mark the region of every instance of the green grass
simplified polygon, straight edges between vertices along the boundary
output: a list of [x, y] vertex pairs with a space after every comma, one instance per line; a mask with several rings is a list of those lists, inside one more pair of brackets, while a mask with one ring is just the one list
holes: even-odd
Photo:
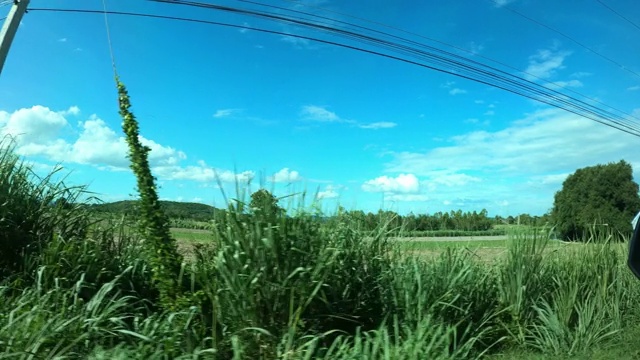
[[477, 248], [506, 248], [507, 244], [507, 240], [485, 240], [480, 239], [476, 240], [449, 241], [427, 240], [420, 240], [406, 241], [398, 240], [396, 244], [402, 250], [409, 251], [439, 250], [449, 248], [468, 248], [472, 249]]
[[214, 238], [213, 232], [204, 230], [202, 231], [196, 231], [185, 229], [171, 228], [170, 230], [175, 239], [180, 242], [199, 243], [209, 243], [213, 242]]
[[[399, 249], [406, 251], [418, 251], [441, 250], [449, 248], [461, 248], [476, 249], [480, 248], [501, 249], [507, 249], [511, 241], [507, 239], [503, 240], [489, 240], [480, 238], [476, 240], [419, 240], [407, 241], [399, 240], [395, 243]], [[557, 241], [550, 241], [547, 246], [551, 248], [570, 246], [574, 246]]]
[[[0, 157], [0, 202], [5, 203], [1, 234], [8, 234], [21, 245], [19, 251], [7, 238], [0, 243], [0, 254], [11, 254], [13, 260], [0, 262], [0, 358], [33, 359], [47, 358], [92, 359], [408, 359], [632, 359], [639, 355], [640, 283], [631, 273], [625, 263], [626, 245], [609, 243], [611, 236], [604, 233], [593, 234], [589, 245], [568, 245], [550, 241], [539, 233], [524, 230], [510, 232], [509, 241], [446, 241], [410, 243], [387, 238], [388, 229], [381, 227], [374, 236], [358, 232], [346, 218], [328, 227], [305, 215], [287, 219], [281, 218], [274, 223], [243, 217], [240, 209], [229, 212], [221, 225], [208, 234], [174, 229], [171, 236], [195, 243], [193, 258], [183, 264], [175, 280], [189, 303], [163, 304], [153, 278], [153, 263], [148, 260], [145, 235], [127, 223], [114, 219], [92, 224], [93, 215], [78, 207], [54, 207], [49, 202], [63, 196], [71, 200], [78, 191], [34, 177], [11, 156]], [[489, 246], [504, 249], [504, 256], [491, 263], [479, 261], [464, 248]], [[439, 251], [435, 257], [406, 256], [408, 245]]]

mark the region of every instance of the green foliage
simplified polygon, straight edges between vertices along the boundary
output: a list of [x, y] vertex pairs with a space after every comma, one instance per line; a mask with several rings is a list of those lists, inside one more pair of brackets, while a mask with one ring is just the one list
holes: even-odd
[[274, 223], [280, 217], [285, 216], [285, 210], [278, 205], [278, 199], [266, 189], [261, 189], [251, 194], [251, 200], [249, 205], [251, 213], [258, 219], [262, 221]]
[[26, 259], [37, 258], [55, 234], [66, 238], [83, 237], [89, 222], [80, 206], [75, 204], [78, 197], [86, 193], [82, 187], [72, 188], [65, 186], [63, 182], [54, 182], [53, 178], [60, 169], [54, 171], [44, 178], [38, 178], [31, 170], [29, 166], [24, 163], [13, 153], [14, 143], [10, 141], [0, 143], [0, 281], [7, 277], [29, 271]]
[[[434, 259], [405, 254], [387, 238], [396, 218], [389, 215], [375, 231], [360, 231], [348, 216], [335, 216], [336, 222], [326, 223], [302, 211], [295, 217], [278, 216], [268, 222], [232, 206], [212, 229], [212, 245], [197, 245], [194, 256], [175, 274], [176, 292], [184, 295], [167, 307], [158, 285], [152, 257], [140, 257], [148, 234], [135, 232], [127, 221], [90, 223], [91, 213], [73, 209], [76, 201], [49, 201], [30, 216], [46, 226], [44, 219], [55, 218], [60, 226], [52, 228], [50, 240], [43, 241], [38, 250], [21, 257], [12, 277], [0, 281], [0, 358], [189, 359], [480, 359], [484, 354], [521, 349], [548, 358], [552, 356], [578, 356], [589, 359], [592, 351], [619, 344], [622, 338], [632, 347], [635, 343], [631, 337], [620, 337], [622, 332], [638, 328], [640, 284], [626, 267], [623, 247], [612, 243], [613, 234], [593, 233], [594, 242], [563, 247], [547, 247], [548, 237], [537, 231], [510, 232], [505, 256], [488, 263], [479, 261], [464, 249], [447, 249]], [[0, 158], [0, 169], [21, 168], [12, 157]], [[10, 194], [32, 194], [27, 182], [7, 182], [13, 186], [23, 186]], [[19, 213], [20, 201], [7, 202], [6, 215]], [[34, 226], [25, 221], [16, 223], [14, 233], [26, 232]], [[67, 223], [55, 215], [62, 211], [79, 219]]]
[[586, 238], [592, 228], [604, 226], [624, 236], [629, 236], [632, 230], [630, 221], [640, 209], [639, 185], [633, 181], [633, 173], [631, 165], [623, 161], [619, 162], [583, 168], [578, 170], [564, 181], [562, 189], [555, 194], [552, 218], [556, 226], [556, 230], [561, 238], [575, 240]]
[[147, 244], [146, 249], [152, 269], [154, 282], [158, 288], [163, 306], [172, 308], [180, 297], [180, 286], [178, 282], [178, 275], [181, 269], [182, 257], [177, 250], [177, 245], [170, 233], [169, 222], [160, 205], [158, 196], [156, 191], [155, 178], [152, 176], [148, 160], [149, 148], [141, 144], [139, 137], [139, 129], [137, 121], [129, 109], [131, 105], [127, 91], [124, 85], [116, 78], [119, 102], [120, 114], [123, 120], [122, 126], [125, 134], [129, 149], [130, 166], [137, 180], [137, 187], [140, 197], [140, 229]]

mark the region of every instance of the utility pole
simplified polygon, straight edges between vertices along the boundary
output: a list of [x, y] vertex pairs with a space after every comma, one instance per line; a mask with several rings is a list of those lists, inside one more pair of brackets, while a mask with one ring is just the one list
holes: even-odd
[[30, 0], [14, 0], [14, 3], [0, 31], [0, 73], [1, 73], [12, 42], [21, 20], [26, 10]]

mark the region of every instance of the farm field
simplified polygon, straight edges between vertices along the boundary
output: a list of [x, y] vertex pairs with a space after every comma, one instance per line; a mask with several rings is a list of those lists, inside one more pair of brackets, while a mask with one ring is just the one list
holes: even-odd
[[[591, 234], [590, 243], [568, 244], [546, 238], [540, 231], [524, 228], [509, 231], [508, 236], [424, 237], [384, 237], [386, 230], [363, 232], [347, 217], [336, 217], [330, 224], [309, 216], [278, 217], [272, 213], [234, 214], [219, 218], [221, 232], [172, 227], [160, 222], [162, 232], [136, 228], [119, 215], [99, 219], [85, 207], [73, 204], [73, 191], [45, 181], [32, 188], [27, 169], [10, 161], [16, 157], [0, 157], [0, 178], [16, 179], [19, 183], [0, 187], [0, 195], [12, 201], [0, 208], [4, 229], [0, 234], [0, 297], [0, 358], [33, 359], [285, 359], [290, 360], [323, 359], [439, 359], [635, 359], [640, 353], [640, 344], [634, 339], [640, 332], [640, 284], [625, 265], [626, 244], [611, 243], [611, 233]], [[169, 240], [150, 253], [148, 243], [164, 236]], [[70, 197], [65, 206], [50, 206], [60, 194]]]

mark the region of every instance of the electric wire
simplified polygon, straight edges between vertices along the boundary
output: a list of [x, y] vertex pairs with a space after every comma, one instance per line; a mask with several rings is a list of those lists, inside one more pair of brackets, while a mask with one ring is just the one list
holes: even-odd
[[[300, 17], [287, 17], [272, 13], [261, 12], [193, 1], [177, 0], [146, 0], [153, 2], [190, 6], [204, 8], [260, 17], [276, 21], [292, 23], [296, 25], [304, 26], [337, 33], [343, 36], [352, 36], [361, 40], [365, 40], [389, 46], [394, 46], [398, 49], [415, 53], [415, 49], [409, 49], [405, 46], [394, 44], [360, 34], [358, 34], [326, 25], [321, 23], [312, 23]], [[601, 109], [596, 112], [593, 111], [594, 108], [589, 109], [589, 105], [580, 100], [569, 97], [570, 99], [579, 103], [578, 108], [583, 111], [586, 111], [596, 116], [607, 118], [611, 113], [607, 111], [603, 113]], [[435, 48], [429, 47], [430, 50], [443, 53], [449, 56], [468, 61], [470, 61], [476, 65], [487, 67], [486, 65], [467, 59], [458, 55]], [[538, 89], [532, 88], [530, 85], [540, 86], [532, 82], [522, 78], [518, 78], [519, 81], [523, 81], [529, 84], [518, 84], [524, 86], [526, 90], [532, 91], [538, 95], [546, 95]], [[555, 96], [554, 100], [559, 101], [567, 105], [572, 105], [564, 98], [568, 96], [544, 87], [539, 87], [548, 91], [552, 91]], [[457, 66], [463, 70], [472, 70], [469, 66], [458, 61], [449, 60], [449, 65]], [[628, 124], [624, 124], [628, 119], [615, 120], [609, 117], [609, 120], [619, 125], [631, 128]], [[497, 76], [500, 80], [505, 81], [511, 85], [518, 85], [511, 79], [507, 79], [502, 76]], [[481, 75], [488, 76], [496, 78], [496, 74], [485, 71], [479, 71]], [[514, 76], [489, 66], [490, 70], [499, 72], [503, 75], [514, 77]], [[421, 53], [421, 55], [427, 55], [432, 60], [439, 57], [429, 54]], [[631, 115], [618, 110], [619, 112], [624, 113], [626, 117], [635, 118]], [[637, 128], [637, 124], [633, 124], [633, 127]], [[477, 73], [479, 69], [475, 69]]]
[[103, 8], [104, 19], [106, 31], [108, 46], [111, 60], [112, 68], [114, 73], [114, 77], [117, 78], [118, 76], [115, 60], [112, 42], [109, 23], [108, 20], [107, 8], [106, 4], [106, 0], [102, 0]]
[[595, 0], [599, 3], [604, 7], [606, 8], [627, 22], [639, 30], [640, 30], [640, 26], [632, 21], [628, 18], [623, 15], [619, 12], [614, 9], [602, 1], [600, 0]]
[[[568, 35], [556, 29], [520, 12], [508, 6], [500, 6], [503, 8], [540, 26], [552, 31], [569, 40], [599, 57], [615, 65], [621, 69], [630, 73], [639, 78], [640, 78], [640, 73], [633, 70], [612, 59], [611, 58], [600, 53], [579, 41]], [[486, 0], [498, 4], [500, 3], [496, 0]]]
[[[340, 12], [312, 5], [305, 4], [296, 0], [281, 0], [292, 3], [319, 10], [336, 14], [374, 24], [414, 36], [427, 40], [438, 43], [489, 61], [526, 75], [529, 77], [563, 88], [565, 90], [580, 96], [590, 101], [609, 107], [608, 105], [594, 98], [587, 96], [568, 87], [559, 85], [556, 83], [549, 82], [542, 78], [536, 75], [514, 67], [507, 64], [457, 46], [399, 28], [382, 23]], [[407, 40], [388, 33], [338, 20], [310, 13], [268, 4], [261, 3], [256, 1], [246, 0], [237, 0], [237, 1], [261, 6], [274, 8], [280, 10], [314, 16], [318, 18], [329, 20], [335, 22], [357, 27], [402, 40]], [[627, 117], [632, 115], [621, 111]], [[412, 41], [410, 43], [423, 45]]]
[[[567, 96], [559, 93], [555, 96], [539, 97], [534, 94], [544, 95], [539, 89], [519, 89], [511, 87], [506, 84], [499, 84], [493, 83], [481, 77], [476, 78], [454, 71], [441, 68], [400, 57], [337, 42], [306, 36], [242, 25], [238, 25], [205, 20], [139, 13], [112, 11], [107, 11], [108, 14], [133, 16], [174, 20], [207, 24], [236, 28], [241, 28], [253, 30], [259, 32], [275, 34], [309, 40], [350, 49], [381, 56], [456, 76], [508, 91], [567, 111], [635, 136], [640, 136], [640, 128], [636, 123], [626, 124], [621, 122], [624, 118], [595, 107], [589, 110], [588, 105], [574, 104], [566, 100]], [[29, 11], [46, 11], [105, 14], [105, 11], [70, 9], [39, 8], [34, 8]], [[525, 90], [533, 90], [535, 94], [527, 93]], [[429, 60], [439, 60], [437, 56]], [[550, 89], [539, 86], [546, 91]], [[236, 12], [243, 12], [236, 9], [232, 10]], [[517, 87], [517, 83], [511, 83]], [[490, 78], [490, 74], [486, 74]]]

